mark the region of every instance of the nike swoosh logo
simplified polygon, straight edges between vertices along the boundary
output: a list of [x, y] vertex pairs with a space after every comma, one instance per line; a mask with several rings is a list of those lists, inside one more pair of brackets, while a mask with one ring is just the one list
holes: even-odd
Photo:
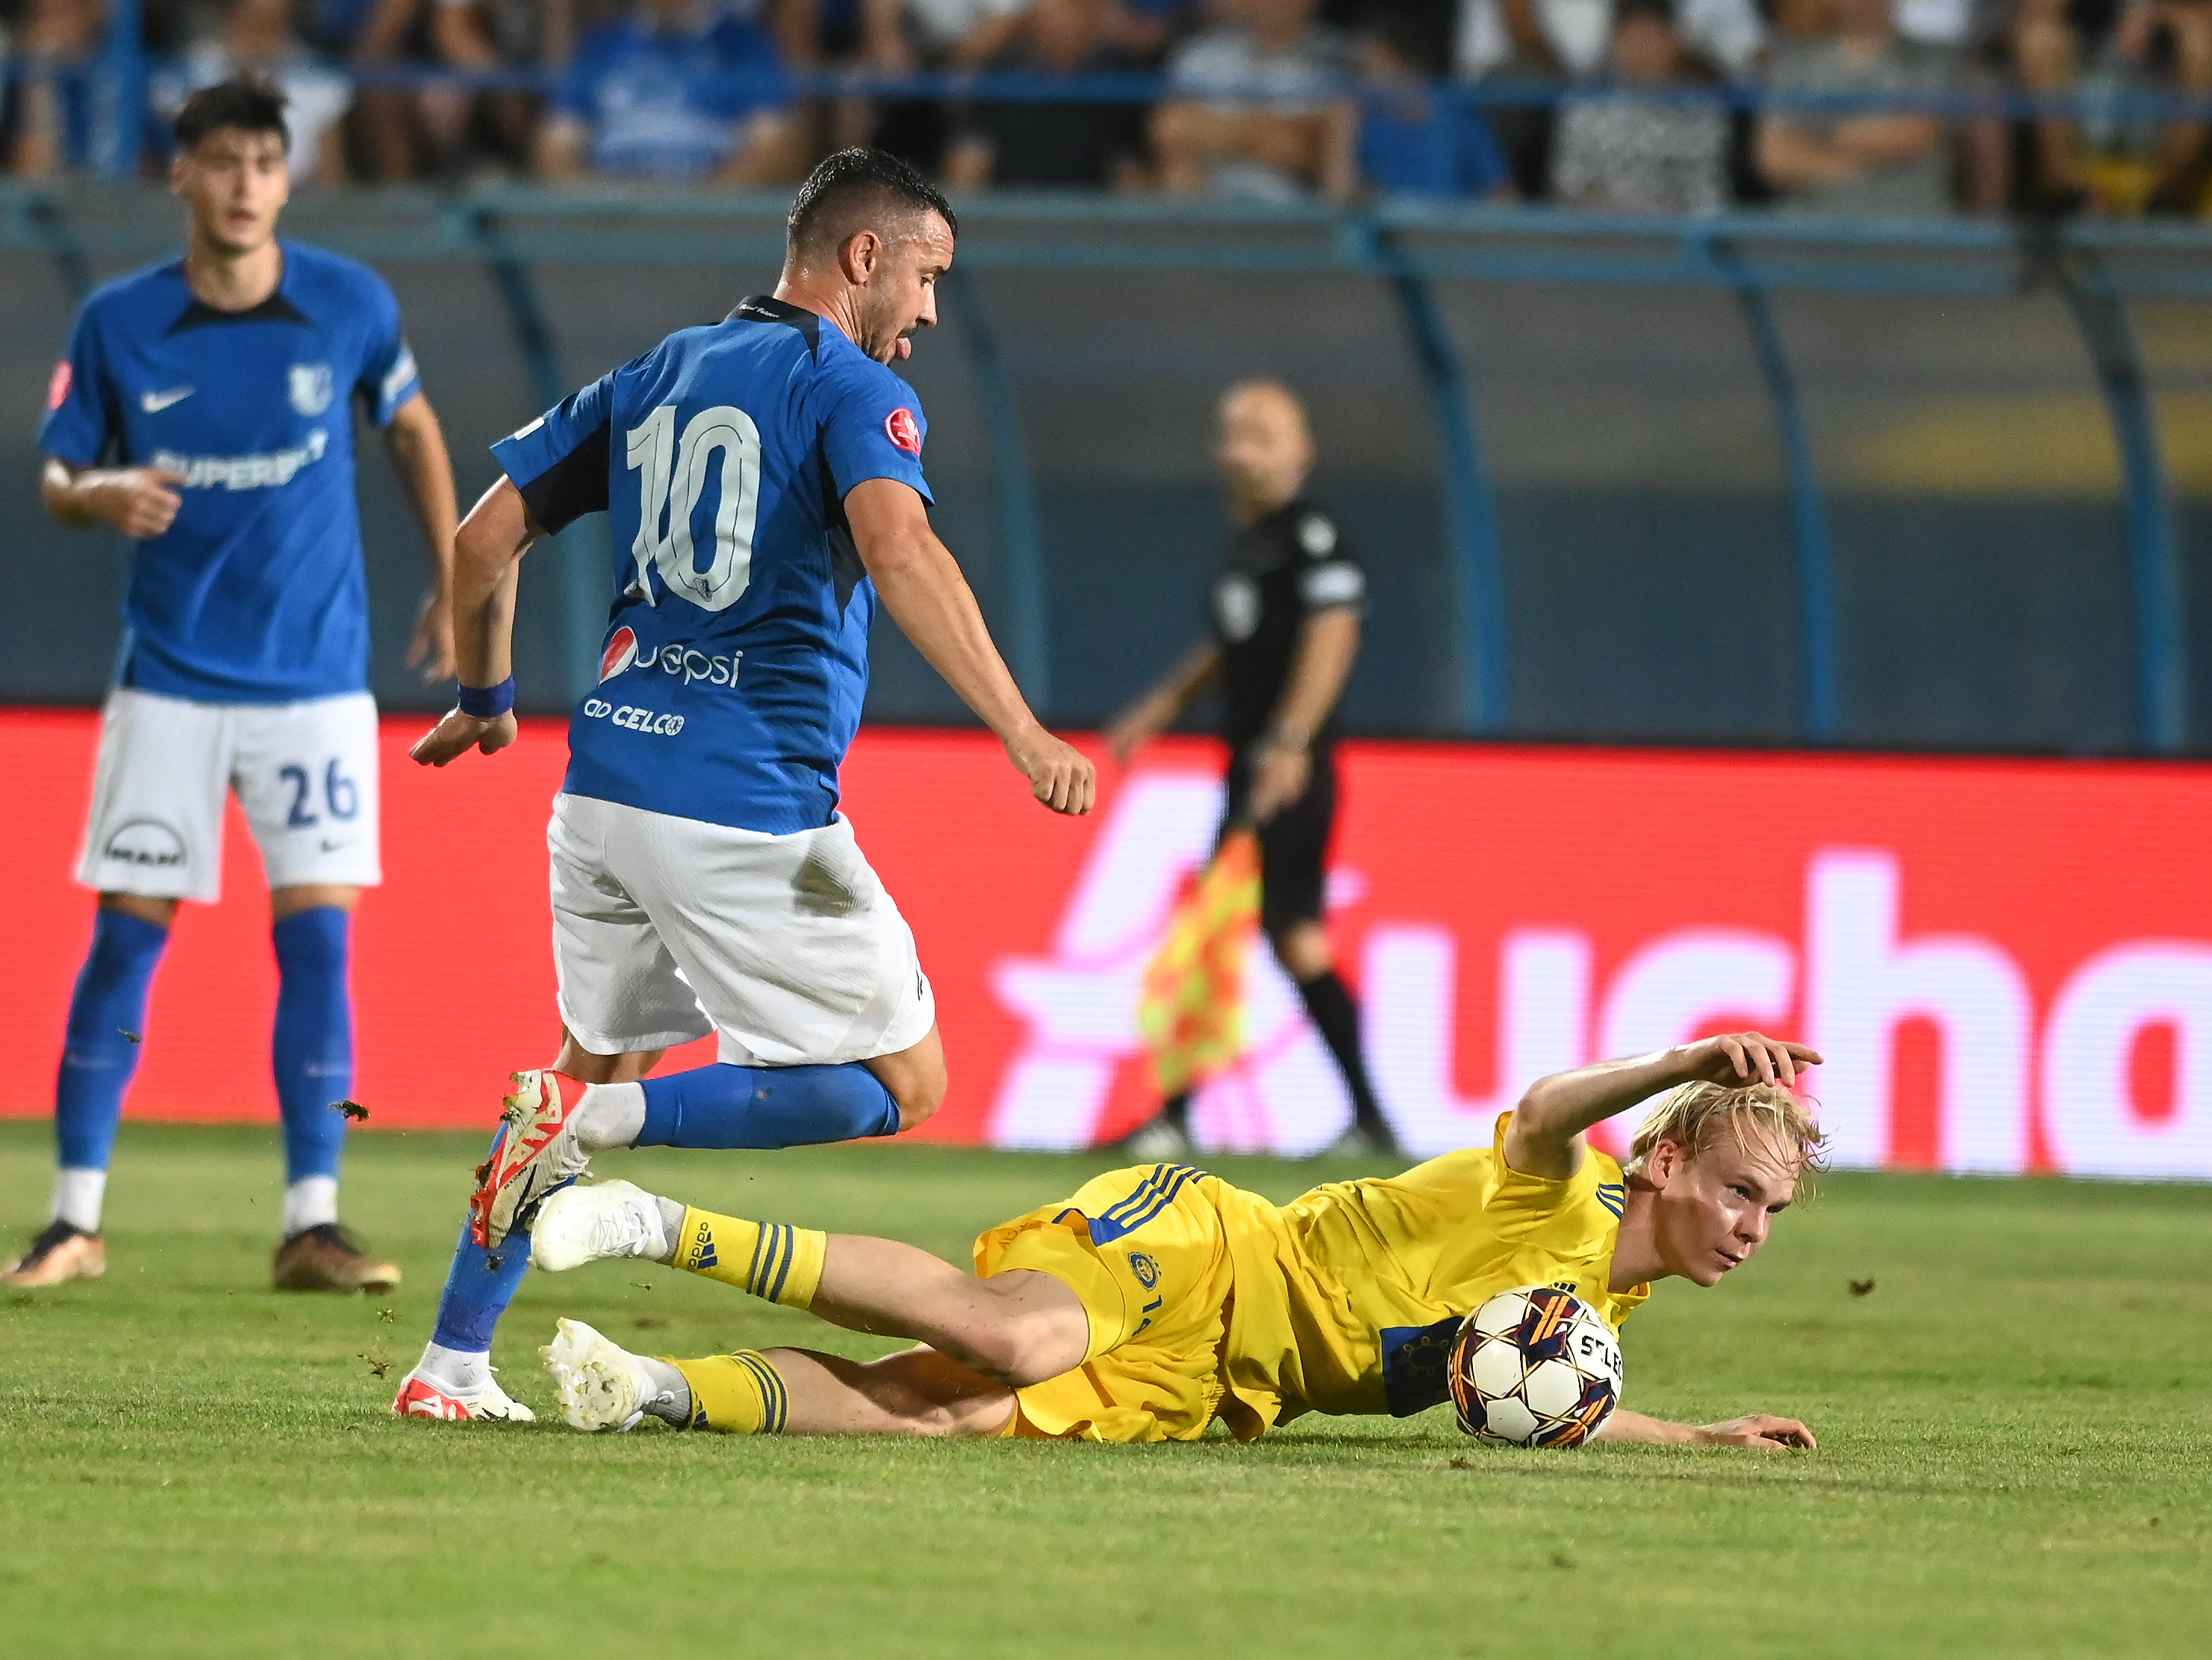
[[335, 841], [325, 838], [320, 842], [321, 851], [326, 854], [334, 852], [355, 845], [355, 839]]
[[157, 413], [191, 396], [195, 389], [191, 386], [184, 386], [164, 392], [147, 392], [142, 395], [141, 403], [143, 410], [149, 414]]

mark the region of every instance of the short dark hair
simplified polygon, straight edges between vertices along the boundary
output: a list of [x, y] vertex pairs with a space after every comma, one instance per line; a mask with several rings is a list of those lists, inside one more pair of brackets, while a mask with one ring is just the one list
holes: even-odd
[[240, 76], [198, 91], [187, 97], [175, 112], [172, 130], [177, 149], [189, 153], [214, 131], [234, 128], [251, 133], [274, 132], [289, 152], [289, 131], [283, 112], [288, 100], [284, 94], [264, 82]]
[[941, 192], [910, 164], [886, 151], [854, 146], [831, 153], [813, 169], [795, 196], [786, 225], [788, 256], [802, 264], [816, 260], [837, 248], [887, 208], [894, 216], [931, 212], [941, 217], [957, 239], [957, 219]]

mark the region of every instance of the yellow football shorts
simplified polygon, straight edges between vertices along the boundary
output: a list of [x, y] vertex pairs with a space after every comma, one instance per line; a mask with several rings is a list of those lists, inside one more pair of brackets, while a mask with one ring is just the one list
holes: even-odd
[[980, 1235], [974, 1252], [979, 1276], [1029, 1268], [1052, 1274], [1075, 1292], [1089, 1316], [1090, 1340], [1084, 1364], [1073, 1371], [1019, 1389], [1013, 1435], [1121, 1442], [1195, 1439], [1206, 1431], [1221, 1399], [1220, 1361], [1233, 1277], [1223, 1216], [1216, 1201], [1218, 1179], [1186, 1166], [1162, 1164], [1116, 1171], [1093, 1179], [1063, 1203], [1042, 1207]]

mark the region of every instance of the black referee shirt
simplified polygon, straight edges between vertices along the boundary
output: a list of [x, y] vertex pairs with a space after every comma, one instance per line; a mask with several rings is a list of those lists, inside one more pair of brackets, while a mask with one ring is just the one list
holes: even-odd
[[[1265, 733], [1273, 716], [1296, 657], [1302, 625], [1310, 615], [1329, 609], [1361, 606], [1366, 592], [1364, 569], [1335, 520], [1302, 497], [1242, 530], [1234, 537], [1212, 587], [1212, 629], [1221, 653], [1226, 708], [1221, 735], [1241, 754]], [[1319, 749], [1334, 736], [1334, 711], [1313, 739]]]

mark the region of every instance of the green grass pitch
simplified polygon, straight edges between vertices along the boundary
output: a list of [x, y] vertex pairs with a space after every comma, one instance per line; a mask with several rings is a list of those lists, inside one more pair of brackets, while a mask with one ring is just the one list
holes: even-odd
[[[730, 1438], [660, 1432], [587, 1438], [554, 1423], [471, 1428], [395, 1421], [387, 1402], [427, 1332], [477, 1138], [365, 1134], [349, 1156], [348, 1220], [403, 1262], [408, 1282], [389, 1299], [281, 1297], [265, 1289], [280, 1196], [273, 1132], [128, 1127], [110, 1199], [110, 1276], [54, 1293], [0, 1292], [0, 1656], [41, 1660], [106, 1656], [337, 1657], [1025, 1656], [1796, 1656], [2203, 1654], [2212, 1603], [2212, 1255], [2203, 1189], [1835, 1177], [1816, 1204], [1784, 1219], [1765, 1256], [1719, 1290], [1666, 1285], [1626, 1328], [1628, 1402], [1665, 1416], [1710, 1419], [1759, 1408], [1805, 1417], [1823, 1443], [1807, 1456], [1604, 1447], [1562, 1455], [1486, 1449], [1457, 1434], [1445, 1410], [1404, 1422], [1309, 1418], [1259, 1444], [1143, 1448]], [[601, 1170], [737, 1213], [902, 1236], [961, 1262], [977, 1229], [1069, 1190], [1103, 1161], [896, 1146], [758, 1155], [651, 1152], [603, 1158]], [[663, 1268], [613, 1263], [527, 1282], [495, 1356], [514, 1393], [550, 1411], [534, 1349], [568, 1312], [641, 1348], [683, 1353], [799, 1341], [860, 1353], [881, 1347]], [[0, 1189], [12, 1238], [39, 1220], [51, 1157], [43, 1125], [0, 1125]], [[1345, 1170], [1227, 1158], [1213, 1168], [1279, 1198]]]

